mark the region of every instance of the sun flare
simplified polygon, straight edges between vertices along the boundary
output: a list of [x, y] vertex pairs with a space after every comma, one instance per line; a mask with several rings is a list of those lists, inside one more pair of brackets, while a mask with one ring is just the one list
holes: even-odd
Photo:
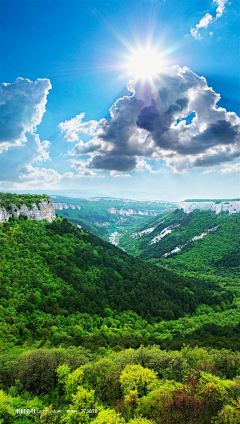
[[141, 50], [136, 51], [130, 59], [129, 64], [129, 69], [130, 73], [139, 78], [149, 78], [157, 74], [163, 65], [161, 55], [154, 50], [148, 49], [144, 49], [146, 50], [141, 49]]

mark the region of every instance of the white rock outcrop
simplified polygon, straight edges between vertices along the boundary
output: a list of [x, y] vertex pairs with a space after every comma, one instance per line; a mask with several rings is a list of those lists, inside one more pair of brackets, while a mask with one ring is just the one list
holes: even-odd
[[5, 222], [9, 220], [10, 215], [6, 210], [5, 208], [0, 205], [0, 223], [1, 223]]
[[25, 216], [29, 219], [38, 221], [45, 220], [48, 222], [52, 222], [56, 217], [56, 216], [53, 204], [51, 200], [47, 200], [41, 199], [38, 205], [36, 203], [32, 203], [30, 209], [26, 204], [21, 204], [19, 208], [14, 204], [11, 204], [11, 212], [8, 212], [4, 207], [0, 205], [0, 223], [8, 221], [10, 217], [17, 217], [17, 218], [21, 215]]
[[190, 213], [194, 210], [198, 210], [205, 211], [209, 210], [213, 211], [217, 214], [218, 214], [223, 211], [225, 212], [228, 211], [230, 215], [231, 214], [240, 212], [240, 201], [229, 201], [218, 203], [217, 203], [213, 201], [208, 201], [204, 202], [182, 202], [178, 204], [178, 209], [183, 209], [185, 213]]
[[54, 209], [60, 210], [67, 209], [76, 209], [80, 210], [82, 208], [78, 205], [72, 204], [63, 203], [55, 202], [54, 204], [53, 202]]

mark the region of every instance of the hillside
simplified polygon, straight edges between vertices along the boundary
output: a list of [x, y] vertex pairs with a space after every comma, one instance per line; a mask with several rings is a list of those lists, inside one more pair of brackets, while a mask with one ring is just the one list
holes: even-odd
[[[87, 232], [74, 226], [66, 220], [58, 218], [52, 223], [41, 222], [15, 218], [0, 226], [1, 260], [0, 281], [1, 285], [2, 341], [19, 345], [25, 342], [32, 344], [34, 340], [50, 339], [55, 343], [66, 342], [79, 343], [79, 337], [89, 331], [90, 321], [96, 329], [103, 326], [103, 317], [115, 317], [116, 321], [106, 320], [113, 340], [115, 334], [121, 333], [121, 321], [116, 322], [122, 314], [127, 325], [125, 335], [131, 336], [132, 325], [139, 319], [139, 330], [137, 337], [142, 336], [148, 323], [160, 322], [164, 320], [175, 320], [188, 314], [193, 314], [202, 303], [207, 305], [217, 312], [230, 307], [233, 296], [230, 291], [224, 291], [216, 284], [204, 282], [181, 276], [129, 256], [123, 251]], [[156, 329], [149, 327], [148, 330], [158, 335]], [[130, 311], [128, 316], [124, 311]]]
[[183, 274], [190, 274], [195, 275], [201, 278], [210, 278], [215, 279], [218, 277], [223, 280], [234, 281], [238, 278], [240, 269], [240, 213], [229, 215], [223, 212], [217, 215], [215, 212], [207, 211], [200, 211], [196, 210], [188, 214], [185, 213], [181, 210], [177, 210], [164, 216], [151, 221], [148, 225], [138, 228], [137, 232], [129, 233], [120, 239], [120, 247], [124, 248], [127, 252], [140, 258], [176, 271]]
[[[71, 424], [163, 424], [167, 423], [222, 424], [239, 422], [239, 398], [240, 343], [239, 339], [240, 325], [239, 299], [227, 288], [223, 288], [214, 281], [178, 275], [172, 272], [128, 255], [126, 252], [75, 226], [65, 219], [57, 218], [52, 223], [28, 219], [22, 215], [0, 225], [0, 324], [0, 422], [6, 424], [36, 423]], [[176, 212], [165, 217], [169, 225], [186, 222]], [[203, 231], [203, 225], [197, 218], [198, 230]], [[165, 225], [160, 217], [156, 225]]]

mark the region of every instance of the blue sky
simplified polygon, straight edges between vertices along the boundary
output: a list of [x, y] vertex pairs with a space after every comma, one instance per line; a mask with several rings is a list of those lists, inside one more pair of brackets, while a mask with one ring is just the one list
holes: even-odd
[[[239, 60], [239, 4], [238, 0], [188, 1], [164, 0], [158, 1], [53, 1], [15, 1], [9, 0], [1, 2], [1, 82], [6, 84], [2, 86], [0, 152], [0, 189], [12, 191], [63, 192], [73, 194], [122, 196], [136, 198], [163, 198], [167, 199], [236, 197], [240, 196], [239, 165], [240, 148], [239, 127], [240, 105]], [[147, 41], [162, 57], [163, 67], [155, 77], [140, 82], [127, 66], [131, 58], [140, 47], [145, 49]], [[185, 119], [192, 112], [196, 113], [188, 124]], [[135, 81], [127, 90], [126, 83], [135, 77]], [[143, 86], [147, 86], [148, 98], [143, 93]], [[117, 102], [110, 117], [109, 109]], [[156, 92], [163, 103], [156, 101]]]

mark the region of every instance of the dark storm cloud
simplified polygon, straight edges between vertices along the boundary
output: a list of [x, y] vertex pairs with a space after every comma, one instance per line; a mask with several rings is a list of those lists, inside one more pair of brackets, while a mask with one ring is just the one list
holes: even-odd
[[113, 155], [109, 154], [109, 155], [95, 155], [89, 165], [89, 168], [100, 170], [106, 170], [110, 171], [112, 170], [120, 172], [126, 172], [131, 171], [136, 168], [137, 162], [137, 158], [135, 157], [131, 157], [124, 155]]

